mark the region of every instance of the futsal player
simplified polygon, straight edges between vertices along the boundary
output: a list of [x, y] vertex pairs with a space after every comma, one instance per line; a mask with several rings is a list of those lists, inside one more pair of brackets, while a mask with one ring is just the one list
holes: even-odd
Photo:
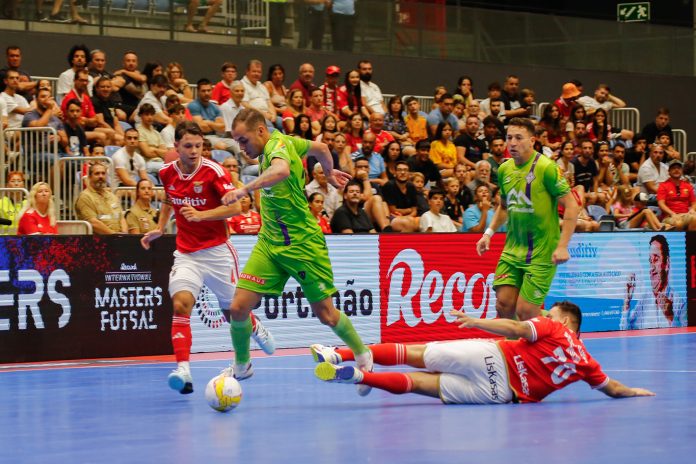
[[[260, 190], [262, 223], [257, 242], [241, 274], [231, 308], [233, 342], [235, 350], [235, 364], [228, 369], [228, 374], [242, 380], [253, 374], [249, 353], [249, 333], [253, 330], [247, 315], [259, 302], [263, 294], [280, 295], [288, 279], [292, 277], [300, 284], [314, 312], [322, 323], [329, 326], [334, 332], [354, 353], [358, 365], [368, 371], [372, 370], [372, 356], [361, 340], [347, 316], [332, 304], [332, 294], [336, 292], [333, 281], [333, 274], [323, 233], [309, 210], [304, 191], [305, 174], [301, 157], [314, 156], [321, 165], [329, 183], [340, 189], [345, 186], [351, 176], [334, 168], [330, 151], [325, 144], [283, 135], [278, 131], [269, 134], [263, 115], [255, 109], [244, 109], [235, 118], [232, 128], [232, 135], [251, 159], [260, 158], [260, 176], [243, 187], [226, 193], [223, 199], [223, 204], [234, 204], [241, 198], [256, 190]], [[359, 386], [358, 391], [362, 396], [370, 392], [370, 386]]]
[[640, 388], [630, 388], [607, 376], [579, 339], [582, 315], [577, 305], [566, 301], [554, 304], [546, 317], [536, 317], [523, 322], [504, 319], [488, 319], [472, 318], [460, 311], [451, 311], [457, 318], [456, 323], [462, 328], [475, 328], [506, 337], [520, 337], [516, 340], [501, 340], [471, 339], [452, 342], [437, 342], [424, 345], [380, 344], [370, 346], [376, 364], [392, 366], [405, 364], [416, 368], [425, 368], [428, 372], [367, 372], [350, 365], [340, 366], [340, 362], [353, 360], [350, 350], [313, 345], [311, 349], [316, 360], [321, 362], [315, 369], [316, 376], [326, 381], [367, 385], [396, 394], [413, 393], [440, 398], [444, 404], [482, 404], [520, 402], [538, 402], [553, 392], [579, 380], [585, 381], [592, 387], [612, 397], [654, 396], [653, 392]]
[[[490, 225], [476, 245], [478, 254], [482, 255], [490, 247], [490, 240], [496, 229], [507, 221], [506, 241], [496, 269], [493, 283], [496, 294], [496, 309], [500, 317], [524, 320], [540, 315], [541, 306], [550, 288], [558, 264], [569, 260], [568, 244], [576, 225], [579, 208], [563, 175], [554, 161], [533, 149], [535, 139], [533, 122], [525, 118], [513, 118], [508, 125], [507, 146], [512, 158], [499, 166], [498, 177], [501, 199]], [[565, 207], [562, 229], [559, 232], [558, 201]]]
[[[141, 240], [142, 247], [149, 250], [151, 242], [162, 236], [173, 209], [177, 225], [176, 248], [173, 265], [169, 278], [169, 291], [173, 304], [172, 341], [177, 367], [168, 377], [168, 383], [171, 388], [183, 394], [193, 393], [193, 386], [189, 363], [192, 337], [190, 323], [191, 312], [201, 288], [205, 284], [218, 299], [221, 309], [230, 306], [238, 277], [238, 255], [229, 238], [225, 219], [241, 212], [238, 204], [226, 206], [220, 201], [224, 194], [234, 190], [229, 172], [217, 163], [201, 157], [204, 138], [199, 126], [193, 122], [184, 122], [177, 125], [175, 132], [175, 146], [180, 159], [164, 165], [159, 172], [167, 198], [162, 207], [157, 228], [145, 234]], [[247, 320], [252, 328], [247, 335], [251, 335], [266, 353], [271, 354], [275, 350], [272, 336], [258, 320], [247, 313]]]

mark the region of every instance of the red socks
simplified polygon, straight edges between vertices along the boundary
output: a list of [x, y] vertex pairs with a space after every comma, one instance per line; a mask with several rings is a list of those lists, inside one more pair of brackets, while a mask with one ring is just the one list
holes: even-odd
[[171, 335], [173, 348], [176, 360], [176, 362], [187, 362], [189, 361], [192, 339], [190, 321], [190, 315], [175, 315], [173, 317]]
[[[404, 344], [390, 343], [371, 345], [367, 347], [372, 351], [373, 359], [376, 364], [388, 366], [406, 364], [406, 348]], [[338, 348], [336, 351], [341, 357], [343, 361], [354, 361], [354, 353], [348, 348]]]
[[409, 375], [403, 373], [367, 372], [363, 371], [363, 380], [359, 383], [367, 385], [396, 394], [402, 394], [411, 392], [413, 388], [413, 382]]

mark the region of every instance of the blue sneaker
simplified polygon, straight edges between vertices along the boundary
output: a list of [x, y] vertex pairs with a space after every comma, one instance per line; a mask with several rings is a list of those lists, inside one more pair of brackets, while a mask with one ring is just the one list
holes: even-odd
[[168, 384], [170, 388], [182, 394], [188, 394], [193, 393], [192, 378], [190, 370], [180, 366], [169, 374], [168, 379]]
[[363, 375], [361, 371], [352, 365], [340, 366], [334, 365], [328, 362], [320, 362], [315, 369], [315, 376], [324, 381], [353, 384], [356, 384], [363, 380]]
[[329, 347], [319, 344], [312, 344], [310, 348], [314, 361], [318, 363], [324, 362], [328, 362], [332, 364], [341, 364], [342, 360], [341, 356], [337, 353], [333, 347]]
[[251, 336], [252, 338], [266, 354], [270, 355], [275, 352], [275, 344], [274, 337], [256, 317], [256, 327]]

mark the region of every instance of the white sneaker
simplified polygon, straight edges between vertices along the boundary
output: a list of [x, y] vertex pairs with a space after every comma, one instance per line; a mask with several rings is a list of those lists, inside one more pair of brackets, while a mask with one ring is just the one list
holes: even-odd
[[341, 356], [336, 352], [334, 347], [329, 347], [319, 344], [312, 344], [310, 348], [314, 361], [318, 363], [324, 362], [328, 362], [332, 364], [340, 364], [342, 360]]
[[363, 373], [358, 368], [349, 365], [343, 366], [339, 366], [326, 362], [320, 362], [315, 369], [315, 376], [324, 381], [343, 383], [356, 384], [363, 380]]
[[243, 380], [250, 377], [254, 374], [254, 370], [251, 361], [243, 364], [232, 364], [225, 369], [221, 370], [220, 375], [228, 377], [233, 377], [239, 380]]
[[[373, 371], [373, 366], [374, 366], [372, 353], [369, 349], [367, 352], [359, 355], [355, 355], [357, 367], [361, 370], [371, 372]], [[367, 396], [371, 391], [373, 387], [366, 385], [358, 384], [357, 387], [358, 394], [361, 396]]]
[[274, 338], [271, 334], [260, 321], [257, 317], [256, 319], [256, 327], [251, 336], [254, 340], [266, 354], [270, 355], [275, 352], [275, 343]]
[[168, 384], [170, 388], [177, 391], [182, 394], [188, 394], [193, 393], [192, 378], [190, 370], [180, 366], [169, 374], [168, 379]]

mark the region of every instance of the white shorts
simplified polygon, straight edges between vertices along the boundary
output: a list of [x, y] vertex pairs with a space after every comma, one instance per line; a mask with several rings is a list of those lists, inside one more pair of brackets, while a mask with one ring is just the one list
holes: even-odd
[[194, 298], [197, 297], [203, 285], [206, 285], [217, 298], [221, 309], [228, 309], [233, 298], [238, 278], [238, 258], [237, 253], [231, 242], [228, 241], [220, 245], [190, 253], [174, 252], [174, 263], [169, 278], [169, 292], [171, 296], [182, 291], [187, 291], [193, 294]]
[[509, 385], [506, 363], [495, 341], [474, 339], [451, 342], [436, 342], [427, 344], [424, 354], [424, 364], [429, 371], [441, 373], [440, 380], [440, 398], [444, 403], [459, 404], [477, 404], [506, 403], [512, 401], [513, 395]]

